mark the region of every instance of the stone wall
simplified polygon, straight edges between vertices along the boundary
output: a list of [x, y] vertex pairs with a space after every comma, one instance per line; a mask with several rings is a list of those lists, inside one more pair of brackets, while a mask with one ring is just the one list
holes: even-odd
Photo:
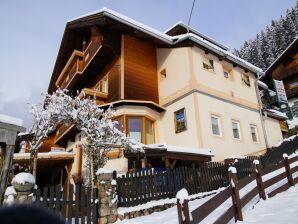
[[97, 187], [99, 191], [99, 224], [108, 224], [116, 222], [118, 218], [117, 209], [117, 201], [116, 182], [117, 181], [113, 180], [113, 176], [112, 172], [107, 172], [105, 169], [105, 173], [97, 173]]

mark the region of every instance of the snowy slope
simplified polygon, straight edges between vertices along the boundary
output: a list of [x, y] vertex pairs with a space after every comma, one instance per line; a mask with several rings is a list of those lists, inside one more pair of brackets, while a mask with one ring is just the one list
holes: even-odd
[[265, 201], [261, 201], [256, 205], [255, 205], [254, 209], [248, 210], [244, 215], [244, 219], [243, 223], [258, 223], [267, 224], [265, 223], [276, 224], [284, 223], [291, 224], [298, 223], [298, 185], [294, 186], [296, 187], [292, 187], [286, 191], [277, 195], [270, 199]]

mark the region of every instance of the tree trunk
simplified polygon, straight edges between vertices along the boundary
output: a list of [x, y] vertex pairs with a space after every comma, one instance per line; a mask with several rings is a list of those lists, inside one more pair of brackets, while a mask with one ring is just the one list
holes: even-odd
[[2, 205], [4, 196], [4, 193], [7, 185], [8, 177], [12, 161], [14, 152], [14, 145], [6, 145], [5, 154], [4, 163], [3, 161], [3, 166], [1, 174], [0, 185], [0, 205]]

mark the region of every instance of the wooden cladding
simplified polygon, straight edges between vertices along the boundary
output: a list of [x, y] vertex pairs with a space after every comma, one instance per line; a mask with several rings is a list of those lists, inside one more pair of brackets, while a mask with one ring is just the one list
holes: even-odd
[[82, 52], [77, 50], [74, 50], [59, 76], [56, 82], [56, 87], [71, 89], [74, 84], [75, 84], [75, 80], [77, 80], [79, 75], [82, 75], [84, 71], [97, 53], [102, 47], [103, 41], [103, 37], [95, 28], [91, 28], [91, 34], [92, 32], [91, 40], [88, 45], [86, 49]]
[[152, 101], [158, 104], [158, 88], [157, 73], [156, 54], [156, 50], [154, 44], [150, 42], [141, 41], [131, 36], [127, 35], [123, 35], [123, 42], [124, 46], [122, 46], [123, 51], [124, 71], [124, 98], [131, 100], [137, 100]]

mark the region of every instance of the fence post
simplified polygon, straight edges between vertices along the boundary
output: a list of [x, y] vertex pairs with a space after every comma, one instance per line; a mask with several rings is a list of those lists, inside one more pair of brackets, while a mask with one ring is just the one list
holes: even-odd
[[180, 202], [179, 198], [178, 200], [177, 198], [177, 208], [178, 218], [178, 222], [179, 224], [183, 224], [182, 212], [182, 208]]
[[234, 210], [235, 222], [239, 221], [243, 221], [243, 218], [241, 208], [241, 203], [240, 199], [238, 182], [237, 175], [237, 171], [235, 167], [230, 167], [228, 171], [229, 171], [229, 177], [230, 183], [232, 190], [232, 200], [234, 208]]
[[259, 160], [255, 160], [253, 161], [254, 171], [256, 176], [256, 180], [259, 192], [259, 197], [263, 199], [264, 200], [266, 200], [266, 197], [264, 185], [262, 178], [262, 171], [260, 165]]
[[288, 182], [290, 186], [294, 186], [294, 183], [291, 170], [288, 158], [288, 155], [287, 154], [283, 154], [283, 157], [286, 171], [287, 175]]
[[189, 206], [188, 204], [189, 200], [184, 200], [183, 205], [183, 212], [185, 219], [184, 223], [186, 224], [190, 224], [190, 219], [189, 210]]
[[[177, 205], [178, 219], [178, 223], [181, 224], [190, 224], [189, 205], [188, 204], [189, 200], [185, 199], [182, 205], [181, 204], [179, 199], [177, 199]], [[184, 215], [184, 219], [183, 217]]]

